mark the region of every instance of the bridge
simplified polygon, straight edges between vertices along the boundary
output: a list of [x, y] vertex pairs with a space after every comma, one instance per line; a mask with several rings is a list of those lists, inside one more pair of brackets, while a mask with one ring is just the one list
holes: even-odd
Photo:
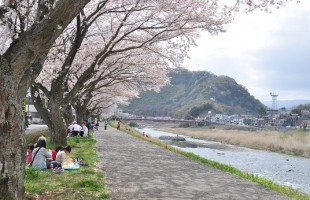
[[176, 119], [171, 119], [155, 118], [125, 118], [128, 120], [144, 121], [162, 122], [180, 123], [190, 123], [195, 124], [193, 123], [198, 123], [198, 121], [196, 120], [192, 120]]

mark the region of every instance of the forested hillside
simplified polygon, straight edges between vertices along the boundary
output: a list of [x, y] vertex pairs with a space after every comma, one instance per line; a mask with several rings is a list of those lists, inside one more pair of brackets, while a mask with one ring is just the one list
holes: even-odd
[[251, 95], [244, 86], [237, 84], [235, 80], [226, 76], [217, 76], [211, 73], [204, 71], [198, 71], [194, 72], [183, 69], [178, 69], [170, 72], [171, 84], [162, 88], [159, 93], [153, 91], [149, 91], [141, 93], [139, 98], [135, 98], [131, 100], [129, 105], [122, 107], [123, 111], [126, 112], [138, 115], [149, 116], [167, 116], [179, 118], [187, 118], [187, 119], [199, 116], [204, 117], [209, 110], [213, 113], [232, 114], [258, 114], [259, 109], [265, 106]]

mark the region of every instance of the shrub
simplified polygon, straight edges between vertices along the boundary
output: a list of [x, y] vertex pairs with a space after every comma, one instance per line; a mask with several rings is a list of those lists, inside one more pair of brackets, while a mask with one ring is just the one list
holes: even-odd
[[181, 123], [180, 122], [179, 127], [185, 128], [190, 127], [190, 123], [184, 122], [185, 123]]
[[30, 143], [35, 144], [40, 136], [49, 137], [49, 131], [47, 130], [42, 130], [44, 131], [39, 131], [34, 133], [28, 134], [26, 134], [26, 140], [27, 144]]
[[209, 125], [209, 129], [215, 129], [216, 128], [215, 125]]
[[131, 127], [138, 127], [139, 125], [135, 122], [130, 122], [129, 125]]
[[206, 123], [204, 121], [200, 121], [196, 124], [199, 126], [205, 126]]

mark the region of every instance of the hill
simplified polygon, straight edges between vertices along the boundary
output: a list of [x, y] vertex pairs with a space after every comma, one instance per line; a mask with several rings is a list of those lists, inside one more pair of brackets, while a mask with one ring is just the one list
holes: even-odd
[[170, 85], [163, 87], [158, 93], [154, 91], [147, 91], [140, 94], [140, 98], [135, 98], [131, 100], [129, 105], [122, 107], [123, 111], [137, 115], [150, 116], [168, 116], [178, 118], [190, 118], [200, 116], [205, 116], [210, 110], [212, 113], [233, 114], [258, 114], [259, 109], [265, 106], [258, 100], [253, 97], [244, 86], [237, 84], [235, 80], [226, 76], [217, 76], [211, 73], [204, 71], [190, 71], [181, 68], [172, 70], [169, 74], [171, 81]]

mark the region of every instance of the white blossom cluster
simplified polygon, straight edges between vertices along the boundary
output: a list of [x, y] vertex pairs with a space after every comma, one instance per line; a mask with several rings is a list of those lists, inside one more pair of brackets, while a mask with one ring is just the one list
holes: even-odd
[[[182, 62], [188, 51], [190, 46], [195, 44], [195, 40], [202, 29], [214, 34], [222, 30], [222, 25], [228, 22], [221, 18], [222, 10], [211, 2], [206, 2], [202, 0], [188, 1], [124, 1], [91, 1], [81, 14], [78, 26], [76, 21], [72, 22], [58, 39], [50, 52], [40, 75], [36, 81], [50, 90], [53, 82], [64, 73], [67, 73], [63, 80], [68, 96], [78, 83], [83, 83], [79, 90], [79, 94], [86, 94], [90, 84], [96, 83], [95, 89], [123, 83], [129, 85], [136, 90], [130, 90], [133, 94], [143, 90], [152, 89], [157, 90], [170, 82], [166, 72], [168, 67], [176, 67]], [[87, 30], [71, 62], [67, 62], [76, 43], [76, 39], [86, 28]], [[82, 99], [87, 97], [82, 95]], [[88, 78], [84, 78], [88, 74]]]
[[9, 48], [12, 43], [19, 38], [22, 33], [26, 31], [30, 28], [38, 23], [48, 17], [46, 10], [51, 10], [58, 0], [51, 1], [45, 0], [41, 1], [35, 0], [0, 0], [0, 36], [1, 34], [0, 41], [0, 55], [4, 53]]

